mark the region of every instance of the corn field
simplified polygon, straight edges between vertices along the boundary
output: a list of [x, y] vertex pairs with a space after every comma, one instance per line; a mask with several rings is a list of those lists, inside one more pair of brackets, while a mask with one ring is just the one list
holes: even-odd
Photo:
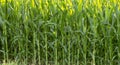
[[[120, 12], [120, 0], [0, 0], [0, 65], [120, 65]], [[10, 62], [11, 64], [8, 63]]]

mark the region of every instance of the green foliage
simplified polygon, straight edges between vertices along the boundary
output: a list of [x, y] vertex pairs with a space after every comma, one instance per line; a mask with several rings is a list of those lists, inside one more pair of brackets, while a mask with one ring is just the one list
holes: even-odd
[[38, 65], [119, 65], [120, 63], [120, 21], [120, 1], [116, 2], [115, 0], [108, 0], [110, 1], [104, 0], [0, 0], [0, 62], [4, 61], [3, 65], [7, 62], [8, 64], [10, 59], [12, 61], [16, 60], [15, 65], [19, 64], [22, 62], [27, 65], [29, 64]]

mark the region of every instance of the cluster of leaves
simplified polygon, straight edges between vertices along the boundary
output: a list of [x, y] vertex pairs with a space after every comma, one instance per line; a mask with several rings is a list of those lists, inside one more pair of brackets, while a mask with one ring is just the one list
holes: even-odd
[[119, 24], [120, 18], [120, 1], [114, 0], [108, 0], [110, 1], [104, 0], [0, 0], [0, 60], [6, 60], [4, 61], [12, 60], [16, 60], [19, 62], [25, 61], [26, 64], [37, 64], [41, 65], [48, 64], [61, 65], [59, 64], [66, 65], [82, 65], [89, 65], [87, 64], [94, 65], [101, 65], [106, 64], [113, 65], [120, 64], [119, 62], [120, 58], [120, 22]]

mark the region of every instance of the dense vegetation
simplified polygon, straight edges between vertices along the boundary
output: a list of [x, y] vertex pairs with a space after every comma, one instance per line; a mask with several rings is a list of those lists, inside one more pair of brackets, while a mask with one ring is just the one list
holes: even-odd
[[17, 64], [20, 64], [22, 62], [27, 65], [27, 64], [40, 65], [50, 65], [48, 64], [55, 65], [120, 65], [120, 1], [118, 0], [0, 0], [0, 61], [2, 62], [17, 61]]

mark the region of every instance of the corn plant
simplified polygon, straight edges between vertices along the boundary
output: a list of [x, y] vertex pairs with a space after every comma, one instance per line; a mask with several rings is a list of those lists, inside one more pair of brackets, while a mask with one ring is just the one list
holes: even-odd
[[0, 63], [3, 65], [56, 65], [119, 65], [120, 63], [120, 22], [119, 24], [120, 18], [120, 1], [118, 0], [0, 0]]

